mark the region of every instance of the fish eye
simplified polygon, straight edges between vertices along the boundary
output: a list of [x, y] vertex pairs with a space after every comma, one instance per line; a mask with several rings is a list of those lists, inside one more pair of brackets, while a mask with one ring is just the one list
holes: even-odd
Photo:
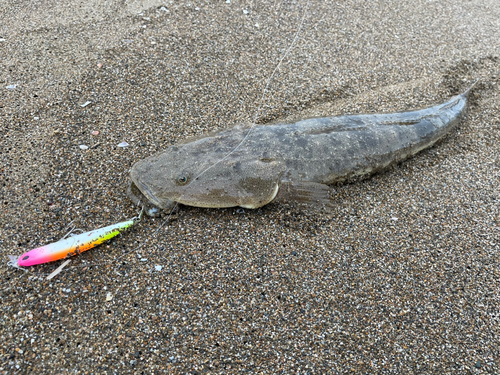
[[188, 176], [184, 175], [181, 175], [177, 177], [176, 182], [179, 185], [185, 185], [188, 181]]

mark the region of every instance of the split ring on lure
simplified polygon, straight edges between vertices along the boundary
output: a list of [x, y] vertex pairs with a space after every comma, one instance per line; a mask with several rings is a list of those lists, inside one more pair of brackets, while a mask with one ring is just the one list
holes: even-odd
[[126, 221], [73, 236], [45, 246], [33, 249], [20, 256], [17, 262], [19, 266], [25, 267], [54, 261], [78, 254], [90, 249], [116, 236], [136, 223], [142, 218], [142, 210], [139, 216]]

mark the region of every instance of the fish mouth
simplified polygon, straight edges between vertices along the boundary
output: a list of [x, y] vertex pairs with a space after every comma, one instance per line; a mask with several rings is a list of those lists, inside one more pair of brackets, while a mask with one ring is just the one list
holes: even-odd
[[[127, 189], [127, 195], [132, 201], [135, 205], [142, 207], [147, 215], [152, 217], [156, 217], [160, 215], [161, 209], [170, 209], [174, 207], [176, 203], [175, 201], [169, 200], [165, 204], [161, 204], [152, 194], [147, 187], [139, 182], [139, 186], [134, 181], [130, 181], [130, 183]], [[142, 187], [143, 189], [138, 188]]]

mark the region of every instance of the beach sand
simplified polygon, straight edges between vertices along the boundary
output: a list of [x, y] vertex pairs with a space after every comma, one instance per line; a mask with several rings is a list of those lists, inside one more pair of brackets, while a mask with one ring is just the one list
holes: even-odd
[[[0, 320], [0, 373], [71, 374], [173, 373], [186, 374], [215, 373], [392, 373], [419, 374], [500, 373], [500, 360], [500, 4], [496, 0], [390, 1], [156, 1], [72, 1], [21, 2], [9, 0], [0, 5], [0, 251], [3, 258]], [[148, 218], [106, 244], [75, 257], [62, 272], [50, 280], [46, 279], [63, 261], [30, 267], [26, 273], [7, 265], [8, 257], [61, 239], [71, 223], [84, 232], [131, 218], [140, 212], [125, 195], [129, 171], [133, 163], [182, 140], [256, 119], [258, 123], [312, 116], [403, 111], [441, 103], [476, 81], [469, 113], [462, 125], [439, 144], [392, 168], [360, 182], [332, 187], [332, 211], [273, 203], [260, 209], [203, 209], [182, 206], [167, 224], [168, 212], [156, 219]]]

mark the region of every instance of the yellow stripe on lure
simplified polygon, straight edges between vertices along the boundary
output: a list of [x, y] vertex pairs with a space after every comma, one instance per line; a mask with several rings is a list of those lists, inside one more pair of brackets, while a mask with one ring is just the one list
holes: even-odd
[[116, 236], [133, 225], [140, 220], [140, 217], [126, 221], [73, 236], [45, 246], [33, 249], [20, 256], [17, 262], [19, 266], [30, 266], [54, 261], [78, 254], [90, 249]]

